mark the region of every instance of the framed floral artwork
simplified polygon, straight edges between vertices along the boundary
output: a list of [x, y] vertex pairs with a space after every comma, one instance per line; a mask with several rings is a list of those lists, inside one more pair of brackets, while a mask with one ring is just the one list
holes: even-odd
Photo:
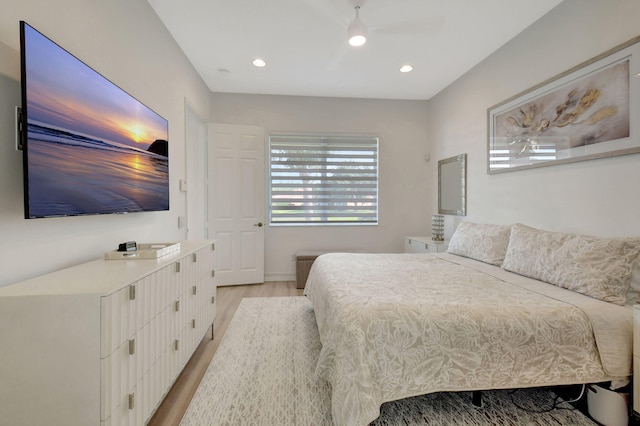
[[640, 152], [640, 118], [640, 36], [627, 42], [488, 109], [488, 141], [487, 158], [488, 170], [490, 174]]

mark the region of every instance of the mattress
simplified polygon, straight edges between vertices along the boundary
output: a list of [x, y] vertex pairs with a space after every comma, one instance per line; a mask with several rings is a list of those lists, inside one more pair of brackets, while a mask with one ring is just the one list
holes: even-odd
[[626, 378], [632, 373], [632, 309], [598, 300], [545, 283], [508, 272], [498, 267], [447, 253], [435, 254], [336, 254], [318, 256], [311, 270], [305, 292], [313, 304], [322, 344], [316, 372], [330, 383], [332, 390], [332, 415], [336, 426], [366, 425], [379, 416], [380, 405], [385, 402], [433, 392], [531, 387], [596, 382]]

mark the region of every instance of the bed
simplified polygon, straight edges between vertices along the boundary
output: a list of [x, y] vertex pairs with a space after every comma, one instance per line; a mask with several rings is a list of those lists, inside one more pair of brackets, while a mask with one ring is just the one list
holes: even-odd
[[330, 383], [332, 391], [332, 416], [336, 426], [366, 425], [379, 416], [381, 403], [433, 392], [501, 389], [626, 380], [632, 373], [632, 308], [628, 305], [640, 299], [630, 288], [640, 249], [639, 239], [607, 239], [542, 231], [519, 224], [511, 226], [462, 223], [452, 237], [447, 254], [381, 254], [331, 253], [316, 258], [304, 290], [313, 305], [322, 344], [316, 373]]

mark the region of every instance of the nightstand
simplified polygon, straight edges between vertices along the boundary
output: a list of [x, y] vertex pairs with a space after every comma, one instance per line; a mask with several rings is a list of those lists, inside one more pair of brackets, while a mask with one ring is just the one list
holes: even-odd
[[447, 248], [448, 242], [446, 241], [434, 241], [429, 237], [419, 236], [417, 237], [413, 236], [409, 236], [404, 238], [404, 253], [432, 253], [445, 252]]

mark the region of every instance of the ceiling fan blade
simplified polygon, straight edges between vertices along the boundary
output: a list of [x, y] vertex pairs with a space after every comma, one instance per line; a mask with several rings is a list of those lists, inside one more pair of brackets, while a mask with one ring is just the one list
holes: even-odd
[[346, 43], [346, 39], [345, 42], [340, 45], [336, 50], [335, 54], [327, 64], [326, 69], [330, 71], [333, 71], [339, 68], [344, 59], [347, 55], [349, 51], [350, 46]]
[[411, 20], [407, 21], [394, 23], [382, 26], [377, 26], [371, 27], [371, 30], [377, 33], [392, 35], [426, 35], [437, 34], [443, 29], [445, 22], [445, 18], [442, 16], [433, 16], [425, 18]]
[[343, 8], [337, 8], [331, 5], [331, 2], [324, 0], [302, 0], [301, 3], [303, 3], [311, 9], [315, 14], [322, 16], [329, 21], [339, 25], [346, 25], [344, 19], [340, 16], [345, 14]]

